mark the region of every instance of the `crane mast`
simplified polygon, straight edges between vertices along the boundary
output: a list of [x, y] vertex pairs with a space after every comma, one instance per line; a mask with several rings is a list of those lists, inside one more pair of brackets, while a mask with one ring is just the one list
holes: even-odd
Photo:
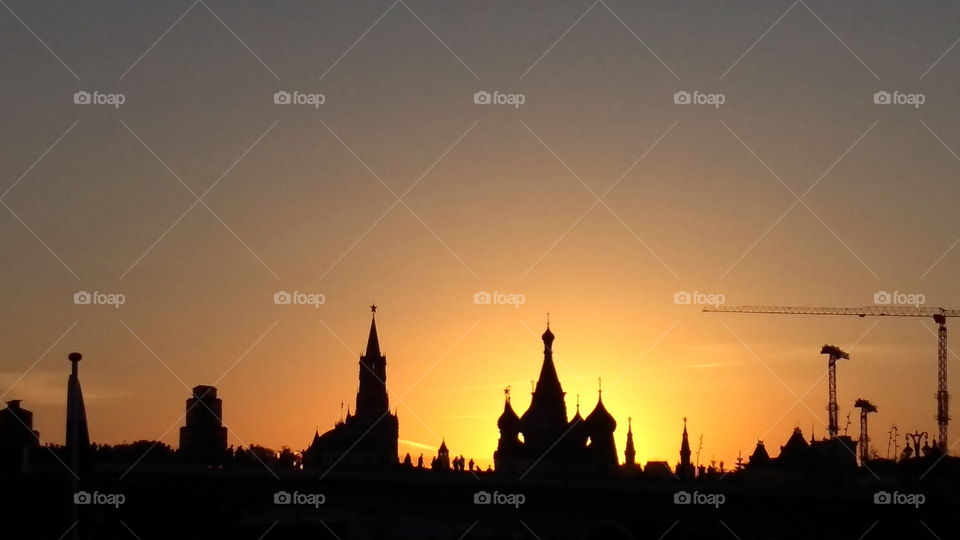
[[[930, 317], [938, 326], [938, 355], [937, 359], [938, 371], [937, 381], [938, 389], [936, 394], [937, 406], [938, 439], [936, 443], [945, 454], [949, 448], [948, 429], [949, 419], [949, 395], [947, 387], [947, 339], [946, 318], [951, 317], [960, 317], [960, 310], [929, 307], [908, 306], [877, 305], [858, 307], [812, 307], [748, 305], [744, 306], [706, 306], [703, 312], [777, 314], [810, 315], [829, 315], [870, 317]], [[835, 372], [831, 370], [831, 403], [835, 403]], [[833, 422], [831, 426], [835, 428], [837, 423]], [[831, 436], [835, 436], [835, 431], [831, 431]]]
[[834, 346], [830, 345], [824, 345], [821, 350], [821, 354], [828, 354], [828, 373], [829, 377], [828, 402], [827, 408], [829, 418], [828, 429], [830, 439], [837, 437], [839, 429], [838, 422], [838, 411], [836, 381], [836, 361], [842, 359], [849, 359], [849, 354]]
[[938, 407], [937, 418], [939, 431], [938, 435], [941, 448], [945, 453], [949, 446], [947, 432], [947, 428], [949, 421], [949, 395], [947, 389], [947, 342], [946, 319], [944, 315], [935, 315], [934, 318], [938, 325], [938, 380], [937, 403]]
[[[861, 463], [865, 463], [870, 459], [869, 448], [868, 421], [868, 414], [877, 412], [877, 407], [868, 400], [860, 398], [855, 401], [855, 407], [861, 409], [860, 418], [860, 437], [858, 445]], [[888, 455], [889, 453], [889, 442], [888, 444]]]

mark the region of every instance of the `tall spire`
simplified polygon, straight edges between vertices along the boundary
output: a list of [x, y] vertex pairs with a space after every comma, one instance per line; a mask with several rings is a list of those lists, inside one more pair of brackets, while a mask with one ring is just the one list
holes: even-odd
[[389, 413], [388, 395], [386, 385], [386, 357], [381, 353], [375, 317], [377, 306], [373, 303], [370, 307], [371, 311], [371, 326], [365, 353], [360, 358], [359, 381], [355, 416], [367, 419], [375, 420]]
[[683, 417], [683, 427], [681, 447], [680, 453], [681, 459], [681, 463], [689, 463], [689, 460], [691, 452], [688, 438], [687, 423], [687, 417]]
[[78, 364], [82, 357], [81, 353], [73, 352], [68, 357], [72, 365], [68, 381], [67, 406], [66, 444], [71, 463], [71, 467], [75, 471], [80, 468], [89, 450], [90, 443], [84, 402], [78, 374]]
[[683, 417], [683, 424], [682, 440], [680, 450], [680, 462], [677, 467], [676, 473], [681, 479], [688, 480], [692, 479], [695, 474], [694, 468], [690, 460], [691, 454], [687, 429], [687, 417]]
[[370, 357], [377, 357], [381, 356], [379, 341], [377, 332], [375, 315], [377, 307], [375, 303], [370, 306], [371, 309], [372, 317], [370, 330], [365, 356]]
[[636, 454], [634, 444], [632, 430], [632, 417], [628, 417], [628, 428], [626, 445], [625, 452], [625, 464], [631, 466], [635, 465], [635, 458]]

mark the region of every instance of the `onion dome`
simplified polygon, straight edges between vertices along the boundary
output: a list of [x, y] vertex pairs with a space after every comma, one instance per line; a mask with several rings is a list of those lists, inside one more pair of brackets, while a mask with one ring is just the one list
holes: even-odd
[[550, 329], [548, 323], [546, 331], [542, 335], [542, 339], [547, 350], [552, 350], [552, 344], [554, 340], [554, 335]]
[[498, 419], [497, 424], [500, 431], [504, 433], [519, 433], [520, 429], [520, 419], [513, 409], [508, 395], [505, 401], [503, 413], [501, 415]]
[[616, 428], [616, 422], [612, 415], [606, 410], [602, 402], [602, 397], [601, 395], [595, 408], [587, 417], [585, 421], [587, 426], [592, 433], [612, 433]]

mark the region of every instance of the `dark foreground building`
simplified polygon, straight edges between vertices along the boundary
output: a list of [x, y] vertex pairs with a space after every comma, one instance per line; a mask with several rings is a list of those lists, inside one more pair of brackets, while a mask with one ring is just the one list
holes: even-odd
[[227, 429], [222, 423], [222, 400], [217, 397], [217, 390], [214, 386], [201, 385], [193, 388], [192, 395], [186, 402], [186, 425], [180, 428], [180, 451], [186, 458], [202, 462], [214, 463], [222, 460], [227, 448]]

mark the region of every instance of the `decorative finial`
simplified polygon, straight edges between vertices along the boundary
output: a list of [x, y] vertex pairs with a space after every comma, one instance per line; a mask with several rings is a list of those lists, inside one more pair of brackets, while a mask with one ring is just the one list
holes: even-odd
[[508, 402], [510, 398], [510, 393], [511, 387], [512, 386], [508, 385], [507, 385], [504, 389], [505, 398]]
[[579, 414], [580, 402], [580, 396], [578, 393], [576, 396], [576, 409], [578, 414]]
[[372, 313], [376, 313], [377, 307], [378, 306], [374, 303], [370, 305], [370, 308]]
[[598, 393], [601, 398], [602, 398], [602, 378], [598, 377]]
[[531, 380], [531, 393], [534, 393], [535, 391], [535, 381], [533, 380]]
[[632, 430], [632, 417], [628, 417], [628, 431]]
[[550, 315], [548, 311], [546, 314], [546, 323], [548, 328], [549, 328], [550, 322]]
[[687, 421], [687, 417], [685, 415], [683, 418], [684, 428], [686, 428]]

